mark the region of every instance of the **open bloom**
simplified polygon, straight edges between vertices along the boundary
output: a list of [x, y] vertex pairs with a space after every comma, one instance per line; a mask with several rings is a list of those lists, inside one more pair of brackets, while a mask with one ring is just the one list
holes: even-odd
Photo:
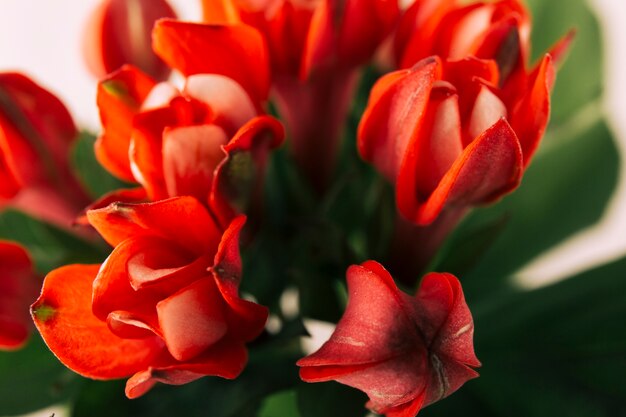
[[266, 308], [239, 298], [238, 288], [241, 277], [241, 261], [239, 253], [239, 233], [245, 221], [244, 217], [236, 217], [225, 230], [220, 228], [204, 206], [193, 197], [178, 197], [153, 203], [137, 204], [116, 203], [104, 208], [87, 212], [89, 221], [115, 249], [102, 265], [71, 265], [53, 271], [46, 277], [41, 295], [31, 308], [35, 323], [48, 346], [64, 364], [74, 371], [90, 378], [103, 379], [130, 377], [125, 392], [130, 399], [142, 395], [158, 381], [175, 385], [187, 383], [208, 374], [234, 379], [243, 369], [247, 360], [245, 343], [255, 338], [263, 329], [268, 313]]
[[[203, 2], [205, 21], [225, 32], [250, 32], [247, 37], [262, 40], [271, 70], [271, 85], [276, 104], [289, 132], [291, 150], [301, 171], [318, 191], [324, 191], [334, 167], [339, 137], [356, 83], [358, 67], [368, 62], [379, 46], [392, 31], [399, 15], [398, 0], [314, 0], [310, 1], [294, 0], [207, 0]], [[207, 31], [202, 36], [197, 29], [195, 38], [204, 37], [207, 44], [215, 44], [217, 30]]]
[[353, 266], [348, 269], [347, 276], [349, 298], [346, 310], [329, 340], [316, 352], [299, 361], [301, 379], [308, 382], [336, 381], [362, 390], [370, 397], [367, 408], [390, 417], [414, 417], [422, 407], [450, 395], [468, 380], [479, 376], [472, 368], [481, 366], [473, 351], [473, 321], [458, 280], [450, 274], [432, 273], [424, 277], [414, 298], [398, 290], [388, 272], [379, 264], [370, 260], [360, 266]]
[[398, 210], [408, 220], [419, 225], [427, 225], [433, 222], [444, 209], [463, 210], [469, 206], [491, 202], [516, 188], [540, 141], [548, 121], [550, 105], [549, 96], [555, 77], [551, 55], [547, 54], [533, 71], [516, 86], [515, 94], [505, 98], [499, 88], [500, 74], [496, 61], [468, 58], [458, 61], [444, 61], [437, 57], [426, 58], [411, 68], [390, 73], [381, 78], [372, 90], [367, 108], [360, 123], [358, 135], [359, 150], [363, 158], [373, 163], [396, 187], [396, 199]]
[[6, 241], [0, 241], [0, 350], [8, 350], [20, 348], [27, 340], [32, 324], [29, 315], [29, 306], [37, 296], [40, 280], [34, 273], [32, 262], [26, 250], [21, 246], [15, 243]]
[[37, 217], [63, 225], [68, 226], [76, 215], [90, 201], [70, 169], [69, 162], [71, 147], [77, 137], [77, 130], [68, 111], [59, 99], [27, 77], [18, 73], [0, 73], [0, 206], [10, 205]]
[[249, 202], [260, 192], [267, 155], [270, 149], [282, 143], [284, 132], [282, 126], [276, 119], [259, 113], [259, 106], [242, 86], [232, 79], [218, 74], [201, 74], [188, 77], [182, 91], [167, 83], [157, 83], [134, 67], [126, 66], [100, 83], [98, 89], [98, 102], [104, 132], [96, 144], [96, 154], [100, 162], [110, 171], [122, 179], [140, 184], [143, 190], [125, 191], [106, 197], [104, 201], [149, 199], [153, 201], [175, 196], [190, 195], [212, 207], [213, 214], [222, 218], [225, 228], [236, 212], [245, 211]]
[[175, 18], [176, 14], [166, 0], [102, 0], [96, 9], [94, 9], [86, 26], [83, 41], [84, 58], [91, 73], [97, 78], [101, 78], [127, 64], [132, 64], [156, 79], [163, 80], [167, 78], [172, 70], [151, 51], [151, 33], [154, 22], [160, 18]]

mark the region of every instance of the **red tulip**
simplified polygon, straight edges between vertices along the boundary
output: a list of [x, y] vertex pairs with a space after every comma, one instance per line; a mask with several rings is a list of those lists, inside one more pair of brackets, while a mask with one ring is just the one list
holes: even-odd
[[12, 242], [0, 241], [0, 350], [11, 350], [19, 348], [26, 342], [32, 326], [32, 322], [28, 313], [28, 307], [37, 296], [40, 282], [33, 270], [32, 262], [26, 250], [21, 246]]
[[408, 220], [418, 225], [430, 225], [444, 209], [463, 210], [469, 206], [491, 202], [516, 188], [542, 137], [549, 117], [549, 94], [555, 78], [551, 55], [546, 55], [533, 72], [518, 85], [513, 97], [505, 101], [502, 91], [498, 89], [500, 73], [495, 62], [470, 58], [459, 61], [443, 61], [436, 57], [427, 58], [410, 69], [390, 73], [379, 80], [373, 89], [359, 128], [359, 149], [363, 158], [373, 163], [396, 187], [396, 200], [399, 211]]
[[126, 193], [106, 197], [105, 201], [131, 197], [130, 202], [147, 198], [153, 201], [175, 196], [190, 195], [211, 206], [215, 215], [223, 219], [223, 228], [229, 223], [235, 212], [245, 210], [246, 203], [261, 186], [268, 149], [278, 146], [282, 142], [284, 134], [281, 124], [272, 117], [259, 114], [257, 105], [240, 85], [232, 79], [218, 74], [193, 75], [187, 78], [183, 92], [166, 83], [158, 84], [133, 67], [125, 67], [99, 84], [98, 101], [104, 132], [96, 144], [96, 153], [101, 163], [113, 173], [126, 180], [141, 184], [146, 194], [137, 191], [131, 196]]
[[239, 27], [243, 24], [256, 28], [267, 46], [272, 74], [272, 87], [278, 109], [284, 119], [291, 138], [291, 150], [300, 169], [319, 193], [327, 187], [334, 166], [341, 129], [351, 102], [350, 98], [356, 85], [358, 67], [368, 62], [378, 47], [392, 30], [399, 13], [397, 0], [350, 0], [346, 1], [328, 0], [299, 1], [293, 0], [229, 0], [213, 1], [203, 1], [206, 21], [226, 27]]
[[69, 159], [71, 148], [77, 136], [77, 131], [69, 112], [58, 98], [22, 74], [14, 73], [1, 73], [0, 81], [0, 206], [10, 205], [38, 217], [64, 225], [70, 225], [75, 215], [90, 201], [70, 170]]
[[105, 208], [89, 211], [87, 215], [91, 224], [115, 248], [103, 265], [71, 265], [53, 271], [45, 279], [42, 294], [31, 308], [35, 323], [48, 346], [67, 367], [84, 376], [97, 379], [131, 377], [127, 382], [126, 393], [131, 399], [142, 395], [157, 382], [177, 385], [186, 383], [207, 375], [235, 378], [243, 369], [247, 360], [246, 343], [257, 337], [264, 327], [268, 312], [266, 308], [239, 298], [238, 288], [241, 277], [241, 263], [238, 244], [240, 231], [245, 221], [245, 217], [237, 217], [223, 232], [203, 205], [192, 197], [178, 197], [153, 203], [141, 204], [115, 203]]
[[468, 380], [479, 376], [472, 368], [481, 366], [473, 351], [473, 321], [458, 280], [450, 274], [432, 273], [424, 277], [414, 298], [398, 290], [391, 276], [381, 265], [372, 260], [348, 269], [347, 276], [349, 298], [346, 310], [329, 340], [317, 352], [298, 361], [301, 378], [307, 382], [335, 381], [364, 391], [369, 397], [367, 408], [390, 417], [413, 417], [423, 407], [450, 395]]
[[88, 68], [95, 77], [101, 78], [127, 64], [134, 65], [158, 80], [167, 79], [171, 71], [168, 66], [155, 55], [150, 49], [152, 28], [156, 20], [167, 17], [175, 18], [176, 14], [166, 0], [102, 0], [89, 19], [83, 43], [84, 55]]

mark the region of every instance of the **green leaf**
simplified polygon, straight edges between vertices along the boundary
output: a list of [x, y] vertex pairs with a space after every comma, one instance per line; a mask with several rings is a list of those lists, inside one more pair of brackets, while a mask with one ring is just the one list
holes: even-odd
[[71, 263], [93, 263], [102, 261], [105, 254], [96, 246], [60, 228], [33, 218], [21, 212], [13, 210], [0, 211], [0, 236], [4, 239], [12, 240], [22, 244], [28, 249], [35, 263], [37, 271], [42, 275], [57, 267]]
[[476, 267], [462, 278], [468, 300], [473, 301], [486, 297], [501, 289], [510, 275], [534, 257], [585, 227], [599, 220], [616, 185], [618, 165], [618, 155], [609, 130], [604, 122], [597, 122], [585, 130], [564, 138], [549, 137], [545, 140], [556, 140], [555, 145], [538, 155], [526, 173], [519, 189], [495, 206], [476, 210], [456, 233], [463, 233], [491, 219], [507, 216], [509, 221], [498, 239], [480, 260]]
[[297, 388], [298, 404], [301, 417], [361, 417], [367, 414], [367, 410], [364, 405], [367, 401], [367, 396], [359, 390], [343, 385], [331, 381], [329, 382], [311, 384], [305, 383], [300, 383]]
[[264, 402], [257, 417], [300, 417], [297, 405], [296, 391], [292, 390], [287, 391], [283, 391], [268, 397]]
[[108, 192], [122, 188], [129, 188], [133, 186], [114, 177], [100, 165], [95, 156], [94, 150], [95, 136], [87, 132], [82, 132], [76, 142], [72, 151], [71, 160], [72, 165], [79, 179], [85, 188], [94, 199], [98, 198]]
[[601, 96], [603, 87], [603, 50], [599, 24], [585, 0], [528, 0], [533, 18], [532, 43], [534, 60], [548, 51], [551, 46], [566, 33], [572, 29], [576, 29], [576, 35], [569, 54], [564, 64], [558, 73], [553, 96], [552, 117], [552, 124], [559, 125], [568, 121], [578, 110]]
[[4, 416], [25, 414], [56, 404], [67, 401], [78, 389], [82, 379], [63, 366], [53, 355], [44, 344], [39, 335], [35, 334], [30, 339], [28, 343], [23, 349], [13, 352], [0, 352], [0, 415]]
[[557, 415], [576, 416], [626, 416], [626, 384], [622, 383], [626, 371], [626, 288], [626, 258], [612, 264], [595, 269], [551, 286], [482, 304], [474, 310], [476, 325], [476, 351], [484, 366], [480, 371], [481, 376], [471, 388], [502, 415], [533, 416]]

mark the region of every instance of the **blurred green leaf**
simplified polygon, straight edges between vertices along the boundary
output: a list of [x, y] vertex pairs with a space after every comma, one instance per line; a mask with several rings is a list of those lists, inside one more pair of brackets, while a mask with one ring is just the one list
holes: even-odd
[[552, 116], [552, 124], [559, 125], [568, 121], [581, 108], [600, 97], [603, 87], [603, 58], [602, 43], [599, 23], [585, 0], [528, 0], [533, 18], [532, 43], [533, 56], [535, 60], [549, 50], [553, 44], [571, 29], [576, 29], [576, 36], [572, 45], [571, 50], [558, 74], [553, 95]]
[[362, 417], [367, 414], [367, 410], [364, 405], [367, 401], [367, 396], [359, 390], [330, 381], [330, 382], [310, 384], [306, 383], [300, 383], [297, 388], [298, 404], [301, 417]]
[[95, 199], [111, 191], [123, 188], [129, 188], [133, 186], [116, 178], [103, 168], [97, 160], [94, 151], [95, 136], [87, 132], [82, 131], [72, 150], [71, 163], [79, 179], [89, 193], [91, 197]]
[[463, 234], [481, 224], [506, 216], [510, 219], [500, 236], [472, 270], [462, 277], [465, 291], [470, 301], [486, 297], [501, 289], [510, 275], [534, 257], [585, 227], [597, 222], [604, 212], [607, 202], [614, 190], [617, 181], [618, 155], [609, 130], [604, 122], [598, 122], [589, 128], [563, 140], [559, 139], [558, 144], [536, 157], [526, 173], [519, 189], [495, 206], [476, 210], [461, 226], [456, 233]]
[[288, 391], [283, 391], [268, 397], [264, 402], [258, 415], [258, 417], [298, 417], [300, 416], [297, 405], [297, 399], [295, 391], [290, 390]]
[[12, 240], [22, 244], [29, 250], [38, 271], [42, 275], [57, 267], [71, 263], [95, 263], [100, 262], [104, 259], [104, 255], [98, 247], [81, 238], [53, 225], [35, 219], [21, 212], [10, 209], [0, 212], [0, 236], [4, 239]]
[[480, 377], [472, 387], [502, 415], [535, 416], [555, 415], [578, 416], [626, 416], [626, 385], [623, 381], [626, 369], [626, 259], [587, 272], [554, 285], [529, 292], [519, 293], [511, 297], [480, 306], [475, 309], [477, 352], [484, 365]]
[[66, 401], [76, 392], [80, 385], [82, 379], [62, 365], [48, 349], [38, 334], [33, 334], [24, 349], [13, 352], [0, 352], [0, 415], [4, 416], [25, 414]]

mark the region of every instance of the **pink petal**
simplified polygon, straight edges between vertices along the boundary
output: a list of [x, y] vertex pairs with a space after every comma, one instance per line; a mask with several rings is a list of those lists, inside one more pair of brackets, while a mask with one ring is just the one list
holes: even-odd
[[238, 129], [258, 114], [248, 93], [234, 80], [225, 76], [216, 74], [201, 74], [188, 77], [186, 83], [184, 91], [187, 95], [196, 99], [208, 105], [216, 118], [213, 122], [222, 127], [231, 135], [235, 133]]
[[212, 186], [213, 172], [225, 155], [221, 145], [227, 144], [228, 138], [223, 129], [215, 125], [201, 125], [197, 126], [180, 127], [172, 129], [166, 129], [163, 135], [163, 170], [167, 192], [170, 196], [191, 195], [202, 201], [206, 201]]

